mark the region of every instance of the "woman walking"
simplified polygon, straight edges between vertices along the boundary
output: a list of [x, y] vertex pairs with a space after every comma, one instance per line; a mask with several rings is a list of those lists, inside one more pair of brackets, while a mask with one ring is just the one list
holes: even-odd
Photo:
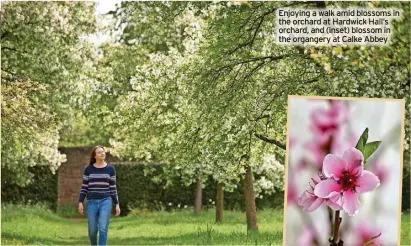
[[116, 185], [116, 172], [114, 167], [105, 162], [105, 148], [102, 146], [96, 146], [92, 148], [90, 156], [89, 165], [85, 168], [83, 176], [83, 181], [80, 193], [78, 208], [79, 213], [83, 215], [83, 201], [87, 196], [87, 209], [88, 229], [88, 233], [91, 245], [97, 245], [97, 233], [99, 233], [98, 245], [107, 245], [107, 235], [111, 212], [112, 206], [112, 202], [114, 202], [116, 206], [116, 217], [120, 214], [119, 202], [118, 199]]

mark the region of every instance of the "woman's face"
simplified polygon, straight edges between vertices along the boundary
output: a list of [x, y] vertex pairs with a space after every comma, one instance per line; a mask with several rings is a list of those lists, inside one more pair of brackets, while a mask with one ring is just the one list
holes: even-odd
[[105, 158], [105, 151], [104, 149], [99, 147], [99, 149], [98, 147], [95, 151], [95, 159], [98, 160], [104, 160]]

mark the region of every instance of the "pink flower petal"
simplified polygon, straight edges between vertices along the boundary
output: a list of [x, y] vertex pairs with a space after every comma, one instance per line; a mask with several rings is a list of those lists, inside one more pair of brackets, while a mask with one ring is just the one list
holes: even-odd
[[362, 153], [358, 149], [351, 147], [353, 148], [350, 148], [344, 152], [343, 159], [347, 162], [346, 169], [347, 171], [348, 169], [351, 173], [355, 173], [357, 172], [361, 175], [362, 175], [363, 167], [363, 162], [364, 158]]
[[315, 140], [316, 144], [321, 145], [327, 144], [327, 143], [330, 139], [330, 137], [334, 134], [334, 130], [332, 129], [326, 129], [324, 132], [323, 126], [317, 125], [313, 125], [309, 128], [312, 132], [314, 137], [314, 142]]
[[328, 198], [336, 194], [332, 192], [341, 192], [342, 190], [341, 186], [338, 184], [336, 180], [332, 179], [326, 179], [328, 180], [323, 180], [319, 183], [316, 186], [314, 190], [314, 194], [319, 197], [322, 198]]
[[339, 180], [339, 179], [342, 175], [342, 173], [346, 166], [347, 165], [345, 160], [340, 157], [337, 156], [332, 154], [328, 154], [324, 159], [323, 164], [323, 171], [325, 176], [329, 178], [335, 177], [334, 178], [334, 179]]
[[342, 195], [340, 193], [334, 192], [333, 193], [335, 194], [328, 199], [327, 200], [326, 204], [334, 210], [341, 210], [343, 209], [342, 204], [343, 204], [342, 199]]
[[332, 153], [337, 155], [339, 156], [343, 156], [345, 150], [355, 146], [359, 138], [359, 136], [348, 133], [350, 135], [347, 141], [345, 138], [346, 137], [343, 131], [339, 131], [339, 135], [334, 134], [333, 136], [333, 140]]
[[304, 207], [303, 210], [306, 211], [311, 212], [315, 210], [319, 207], [321, 206], [325, 199], [321, 198], [319, 198], [311, 193], [309, 192], [312, 192], [312, 188], [310, 191], [304, 191], [302, 195], [299, 197], [298, 202], [299, 205]]
[[295, 148], [295, 146], [298, 141], [296, 137], [292, 136], [290, 136], [289, 139], [289, 147], [291, 150], [294, 146]]
[[320, 171], [322, 168], [323, 164], [323, 160], [325, 155], [323, 151], [322, 149], [321, 151], [321, 146], [320, 146], [314, 141], [312, 141], [308, 143], [304, 146], [311, 152], [308, 153], [312, 154], [310, 156], [310, 161], [312, 161], [316, 168], [317, 167]]
[[294, 170], [295, 173], [297, 173], [301, 171], [306, 169], [308, 164], [308, 161], [305, 159], [299, 159], [296, 164], [296, 166]]
[[352, 146], [347, 144], [347, 140], [345, 139], [346, 131], [342, 128], [340, 128], [334, 132], [332, 141], [331, 152], [332, 153], [338, 156], [340, 156], [342, 157], [345, 150]]
[[327, 205], [328, 206], [335, 211], [342, 210], [342, 206], [340, 206], [340, 205], [329, 200], [328, 199], [326, 203]]
[[[378, 227], [377, 226], [376, 228], [374, 224], [369, 223], [365, 221], [363, 221], [356, 225], [357, 239], [356, 246], [362, 246], [373, 237], [374, 237], [380, 234], [378, 233], [382, 233], [384, 234], [382, 229]], [[378, 237], [372, 240], [376, 245], [380, 245], [384, 243], [381, 237]]]
[[298, 245], [306, 246], [307, 245], [311, 245], [313, 244], [314, 236], [313, 230], [310, 228], [306, 227], [303, 232], [299, 237], [298, 240]]
[[317, 198], [317, 197], [311, 194], [307, 191], [304, 191], [300, 197], [299, 197], [298, 201], [298, 205], [306, 207], [306, 206], [310, 206], [313, 202], [314, 203]]
[[362, 193], [371, 191], [378, 187], [380, 185], [380, 181], [378, 177], [371, 172], [369, 171], [364, 170], [363, 172], [363, 176], [359, 178], [356, 182], [356, 186], [355, 188], [357, 192]]
[[348, 111], [346, 107], [343, 102], [339, 101], [332, 101], [331, 106], [329, 113], [330, 115], [337, 124], [340, 124], [344, 122], [348, 117]]
[[314, 211], [320, 207], [325, 200], [326, 199], [320, 198], [316, 198], [316, 200], [309, 206], [304, 208], [303, 210], [309, 212], [310, 212]]
[[350, 190], [343, 192], [343, 210], [347, 212], [349, 216], [355, 216], [358, 212], [360, 206], [360, 202], [355, 192], [351, 190]]
[[297, 187], [296, 187], [294, 175], [290, 174], [289, 177], [288, 184], [287, 201], [288, 204], [293, 204], [297, 203], [298, 198], [297, 195]]
[[311, 114], [311, 121], [316, 125], [327, 125], [332, 124], [332, 122], [328, 114], [328, 111], [324, 109], [318, 108], [320, 109], [314, 109]]
[[381, 184], [386, 184], [390, 179], [390, 171], [388, 167], [384, 165], [380, 162], [375, 162], [372, 167], [373, 173], [377, 176], [380, 181]]
[[[320, 181], [321, 183], [321, 181], [320, 177], [316, 176], [312, 177], [311, 179], [316, 186]], [[313, 190], [312, 190], [313, 192], [315, 191]]]

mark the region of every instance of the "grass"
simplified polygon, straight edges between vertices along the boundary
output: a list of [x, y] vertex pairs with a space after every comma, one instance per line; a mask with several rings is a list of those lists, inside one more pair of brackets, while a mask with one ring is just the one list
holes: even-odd
[[[56, 214], [62, 217], [68, 218], [73, 217], [81, 217], [86, 218], [86, 216], [81, 216], [78, 212], [78, 207], [74, 205], [58, 205]], [[84, 208], [85, 212], [86, 210], [86, 204], [88, 203], [85, 203]]]
[[410, 216], [411, 216], [410, 212], [406, 212], [408, 213], [403, 213], [401, 217], [401, 245], [411, 245], [411, 220]]
[[[282, 210], [262, 211], [258, 213], [259, 234], [246, 234], [245, 214], [239, 212], [225, 211], [224, 216], [224, 223], [220, 224], [213, 223], [215, 219], [215, 213], [213, 209], [203, 213], [199, 216], [195, 216], [191, 210], [178, 212], [144, 213], [122, 217], [112, 217], [109, 229], [109, 244], [114, 245], [168, 245], [173, 244], [208, 245], [212, 244], [235, 245], [242, 244], [255, 245], [259, 244], [268, 245], [282, 245], [282, 227], [283, 215]], [[2, 208], [2, 234], [1, 243], [15, 245], [24, 244], [83, 245], [89, 244], [87, 233], [87, 221], [69, 220], [40, 207], [13, 206], [9, 205]]]
[[[209, 245], [213, 244], [232, 245], [282, 245], [282, 230], [283, 214], [282, 210], [258, 211], [259, 234], [246, 234], [245, 214], [240, 212], [224, 211], [224, 224], [213, 224], [215, 218], [214, 210], [202, 212], [201, 216], [196, 216], [190, 211], [152, 213], [148, 212], [143, 212], [125, 217], [112, 217], [109, 228], [109, 245], [183, 245]], [[30, 244], [41, 245], [45, 244], [62, 245], [89, 245], [86, 220], [78, 220], [74, 221], [57, 215], [42, 207], [8, 205], [2, 207], [2, 231], [1, 244], [15, 245]], [[402, 217], [402, 226], [401, 239], [402, 245], [410, 245], [410, 213], [404, 213]]]

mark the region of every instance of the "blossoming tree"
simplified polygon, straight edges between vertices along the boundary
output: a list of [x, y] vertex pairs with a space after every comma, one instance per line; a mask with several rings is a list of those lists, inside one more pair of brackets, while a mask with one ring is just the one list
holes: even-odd
[[85, 36], [94, 32], [96, 25], [93, 4], [82, 2], [2, 2], [0, 17], [1, 33], [1, 77], [2, 83], [1, 112], [2, 124], [1, 144], [2, 158], [2, 182], [24, 185], [30, 182], [31, 177], [27, 167], [38, 165], [49, 165], [52, 171], [56, 171], [65, 158], [58, 150], [60, 134], [68, 128], [76, 110], [87, 104], [88, 87], [92, 86], [93, 80], [89, 78], [94, 68], [95, 50], [91, 44], [84, 39]]

